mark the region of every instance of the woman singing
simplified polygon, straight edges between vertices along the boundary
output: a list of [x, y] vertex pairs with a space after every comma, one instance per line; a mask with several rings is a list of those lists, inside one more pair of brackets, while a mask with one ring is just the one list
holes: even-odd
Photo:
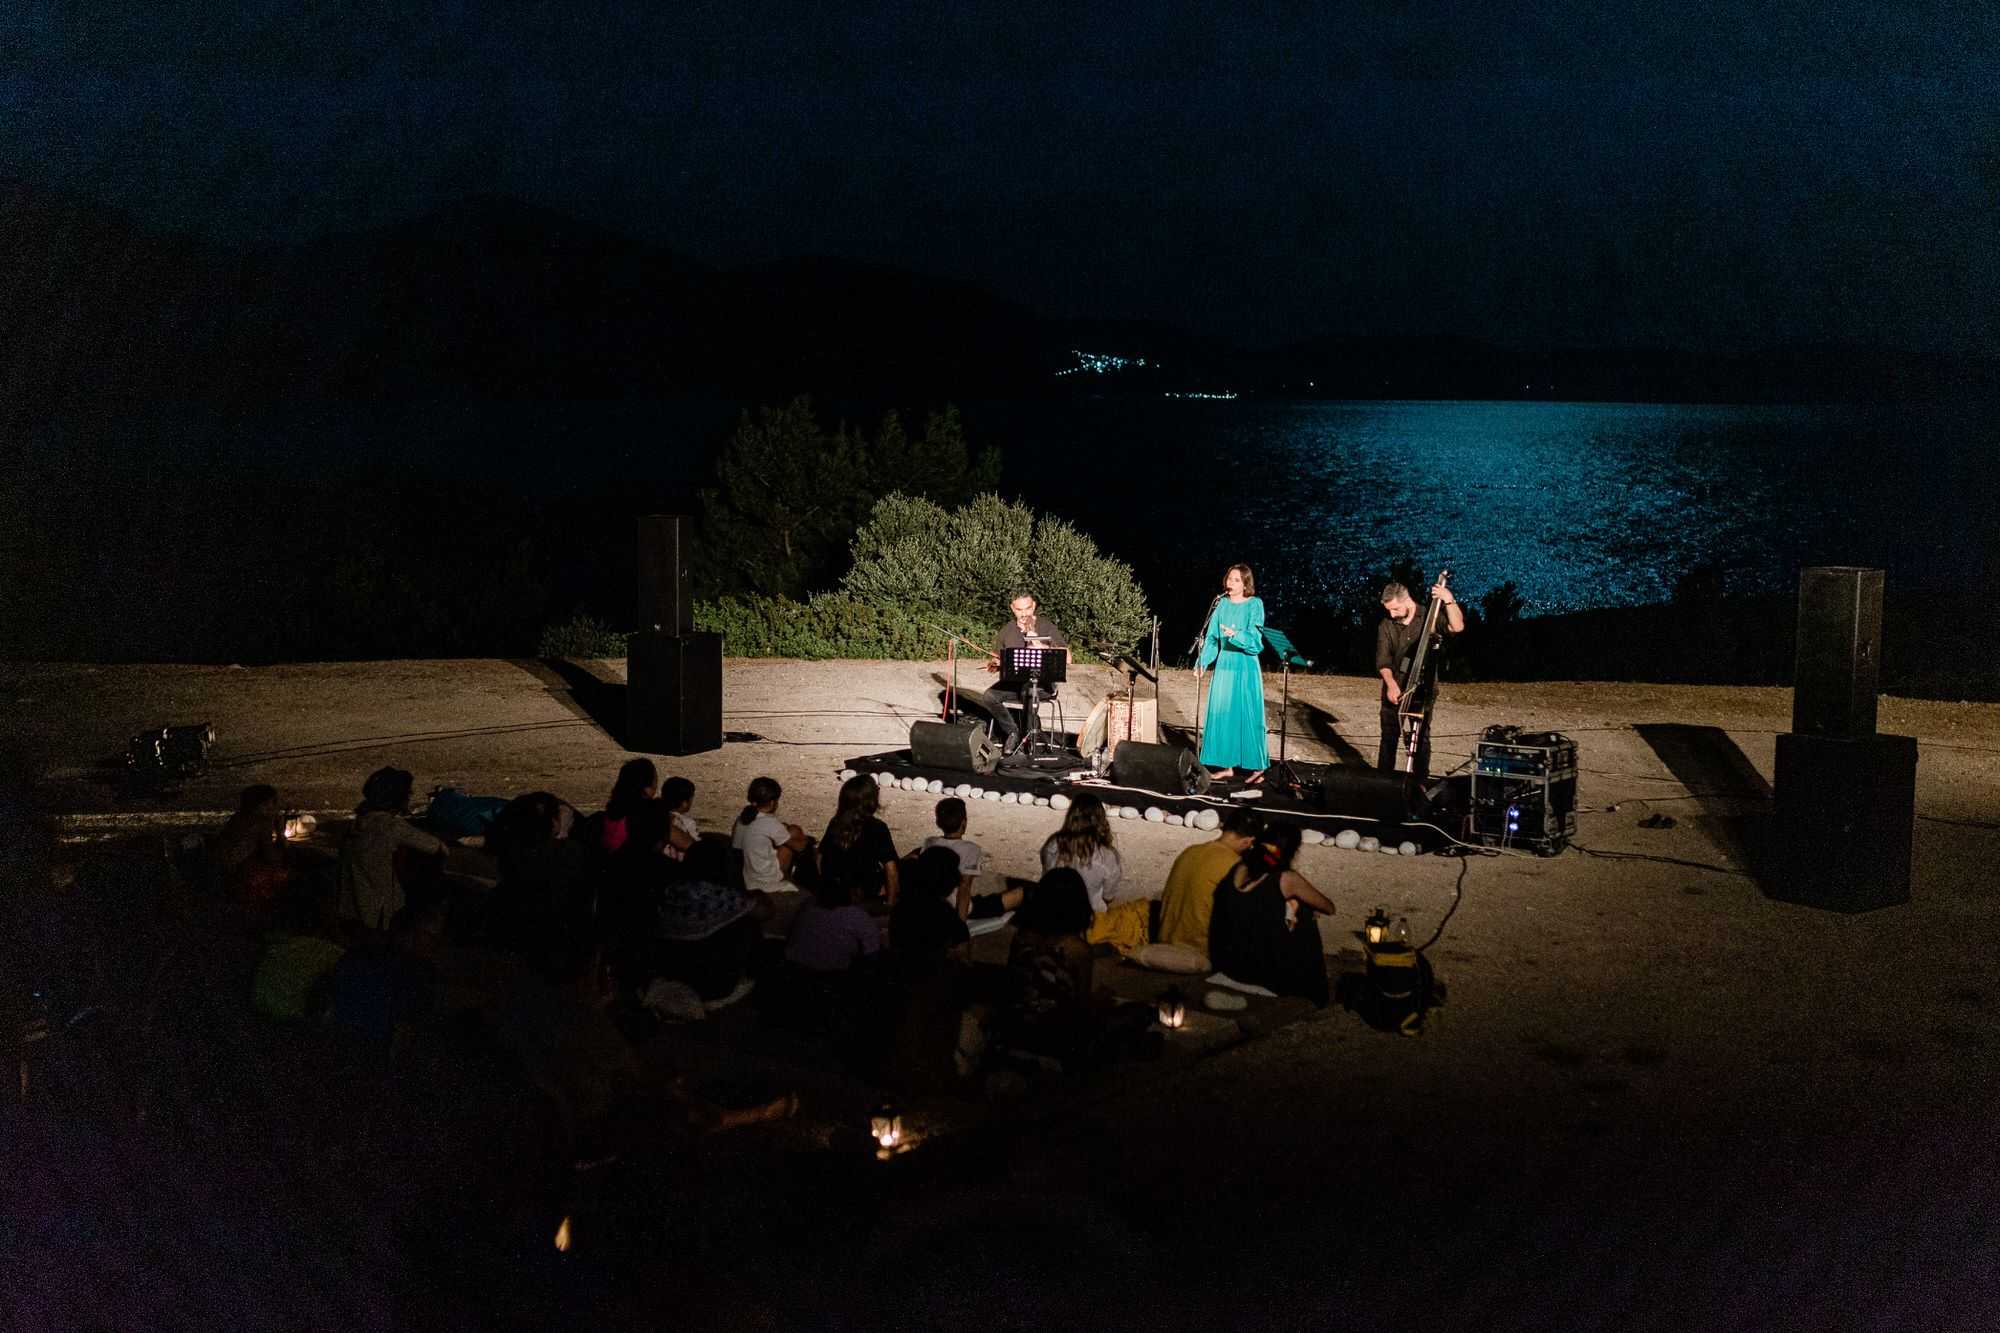
[[1266, 718], [1259, 657], [1263, 644], [1264, 607], [1254, 593], [1254, 578], [1249, 565], [1231, 564], [1224, 579], [1225, 595], [1218, 600], [1207, 624], [1196, 669], [1213, 668], [1200, 759], [1204, 765], [1218, 769], [1215, 776], [1230, 779], [1242, 768], [1249, 782], [1259, 781], [1269, 761], [1266, 740]]

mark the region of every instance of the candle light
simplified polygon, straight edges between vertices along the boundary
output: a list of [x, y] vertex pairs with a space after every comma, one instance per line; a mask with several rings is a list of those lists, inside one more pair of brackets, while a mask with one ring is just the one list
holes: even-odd
[[901, 1115], [891, 1106], [885, 1103], [873, 1112], [870, 1119], [871, 1134], [881, 1149], [893, 1149], [901, 1144], [903, 1137], [903, 1125]]
[[554, 1246], [560, 1252], [568, 1252], [572, 1245], [571, 1224], [570, 1216], [565, 1216], [561, 1221], [554, 1237]]
[[1183, 1028], [1186, 1018], [1186, 996], [1176, 987], [1169, 987], [1159, 998], [1157, 1011], [1159, 1024], [1164, 1028], [1174, 1030]]
[[1364, 935], [1367, 944], [1377, 945], [1389, 940], [1391, 924], [1384, 907], [1379, 907], [1364, 921]]

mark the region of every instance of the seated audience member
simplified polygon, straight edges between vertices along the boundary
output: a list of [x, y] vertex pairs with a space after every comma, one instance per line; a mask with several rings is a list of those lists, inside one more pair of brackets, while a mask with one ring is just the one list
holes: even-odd
[[1335, 906], [1291, 865], [1302, 840], [1297, 826], [1280, 824], [1269, 828], [1239, 856], [1238, 863], [1216, 887], [1208, 953], [1215, 968], [1235, 981], [1261, 986], [1281, 995], [1302, 996], [1323, 1007], [1328, 1001], [1328, 981], [1321, 938], [1313, 914], [1332, 914]]
[[1206, 956], [1209, 946], [1209, 927], [1218, 883], [1235, 868], [1243, 852], [1252, 845], [1265, 824], [1262, 816], [1254, 810], [1239, 805], [1228, 812], [1215, 839], [1181, 850], [1170, 870], [1163, 893], [1160, 929], [1160, 942], [1188, 947]]
[[337, 1025], [375, 1046], [389, 1048], [398, 1027], [430, 1017], [438, 1002], [438, 976], [432, 960], [444, 930], [445, 918], [442, 906], [434, 905], [421, 911], [406, 907], [393, 918], [385, 936], [372, 937], [346, 952], [332, 971], [332, 1017]]
[[959, 873], [951, 891], [955, 908], [961, 919], [996, 917], [1020, 907], [1023, 895], [1020, 889], [1006, 889], [996, 894], [974, 895], [974, 885], [985, 866], [984, 854], [979, 845], [966, 837], [968, 819], [966, 803], [958, 797], [946, 797], [937, 804], [933, 817], [941, 833], [926, 838], [920, 849], [921, 853], [940, 847], [952, 851], [958, 859]]
[[239, 796], [239, 810], [230, 817], [213, 841], [211, 850], [224, 892], [242, 903], [269, 903], [289, 883], [283, 827], [284, 815], [276, 788], [261, 784], [245, 788]]
[[949, 846], [929, 846], [911, 862], [897, 902], [889, 915], [890, 959], [899, 974], [929, 974], [939, 970], [947, 959], [966, 960], [971, 935], [953, 901], [962, 877], [960, 856]]
[[696, 791], [694, 784], [686, 778], [674, 777], [668, 779], [661, 788], [660, 803], [670, 814], [669, 840], [665, 854], [674, 859], [683, 859], [701, 837], [699, 825], [692, 815], [691, 810]]
[[615, 853], [625, 844], [628, 834], [628, 820], [634, 811], [657, 796], [658, 779], [656, 767], [650, 759], [639, 757], [628, 760], [622, 765], [597, 827], [599, 849], [606, 853]]
[[749, 891], [766, 895], [770, 910], [767, 933], [783, 936], [800, 906], [801, 872], [809, 856], [810, 842], [800, 827], [777, 819], [776, 812], [783, 793], [779, 782], [767, 776], [754, 779], [748, 786], [745, 805], [732, 828], [732, 848], [740, 854], [743, 885]]
[[1062, 867], [1046, 872], [1015, 917], [1008, 966], [1014, 994], [1008, 1035], [1015, 1041], [1039, 1049], [1068, 1043], [1071, 1028], [1081, 1021], [1092, 987], [1092, 953], [1084, 938], [1093, 916], [1086, 883], [1074, 868]]
[[810, 972], [829, 973], [849, 971], [859, 960], [873, 958], [881, 949], [881, 923], [858, 904], [862, 893], [855, 882], [835, 874], [823, 875], [814, 895], [801, 905], [792, 924], [785, 953], [787, 961]]
[[1044, 872], [1062, 867], [1075, 870], [1085, 884], [1094, 918], [1087, 931], [1090, 944], [1107, 943], [1126, 956], [1141, 950], [1148, 942], [1150, 909], [1146, 896], [1124, 885], [1122, 862], [1115, 848], [1108, 815], [1100, 799], [1090, 795], [1078, 795], [1063, 816], [1062, 826], [1045, 841], [1040, 854]]
[[898, 857], [890, 831], [878, 815], [880, 797], [878, 784], [869, 775], [858, 775], [841, 786], [836, 811], [818, 848], [822, 877], [841, 879], [855, 888], [863, 902], [895, 904], [899, 889]]
[[530, 792], [514, 799], [495, 821], [487, 843], [497, 858], [499, 874], [490, 905], [490, 932], [501, 947], [538, 950], [549, 946], [553, 937], [579, 943], [590, 933], [593, 908], [590, 878], [590, 849], [569, 835], [575, 811], [549, 792]]
[[388, 767], [371, 774], [364, 785], [362, 802], [357, 806], [355, 822], [343, 842], [339, 856], [337, 912], [341, 918], [375, 931], [385, 928], [392, 917], [406, 905], [408, 882], [423, 863], [409, 858], [424, 858], [432, 880], [441, 872], [446, 847], [439, 839], [412, 826], [407, 818], [414, 779], [409, 771]]
[[1015, 932], [1008, 964], [1013, 993], [1010, 1006], [999, 1027], [1005, 1044], [1058, 1060], [1067, 1067], [1096, 1063], [1138, 1040], [1152, 1020], [1152, 1006], [1117, 1003], [1093, 990], [1093, 952], [1085, 937], [1093, 916], [1083, 876], [1070, 867], [1059, 867], [1045, 874], [1014, 917]]
[[545, 1165], [551, 1177], [567, 1182], [571, 1162], [605, 1157], [632, 1150], [658, 1151], [662, 1127], [700, 1134], [794, 1115], [799, 1105], [797, 1095], [768, 1088], [759, 1096], [731, 1098], [732, 1106], [722, 1106], [661, 1069], [657, 1058], [642, 1062], [606, 1012], [616, 997], [616, 986], [593, 954], [560, 953], [547, 960], [541, 976], [523, 977], [500, 1003], [493, 1030], [519, 1059], [529, 1080], [554, 1102], [565, 1135], [555, 1162], [523, 1164], [530, 1173]]
[[[751, 958], [760, 938], [757, 897], [729, 883], [728, 849], [718, 840], [703, 840], [690, 849], [679, 867], [682, 873], [666, 879], [660, 892], [654, 929], [660, 942], [658, 976], [688, 984], [705, 1003], [740, 997]], [[662, 865], [674, 865], [666, 855], [672, 814], [656, 801], [634, 830], [658, 851]]]

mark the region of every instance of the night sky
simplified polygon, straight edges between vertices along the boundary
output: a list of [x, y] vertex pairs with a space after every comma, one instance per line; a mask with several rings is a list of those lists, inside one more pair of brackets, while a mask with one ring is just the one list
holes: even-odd
[[661, 242], [713, 264], [822, 253], [971, 279], [1047, 313], [1158, 319], [1255, 343], [1329, 334], [1459, 333], [1513, 343], [1636, 343], [1722, 349], [1821, 339], [1991, 355], [2000, 345], [2000, 5], [1860, 3], [1628, 6], [1553, 0], [1518, 6], [1357, 3], [1273, 7], [881, 4], [785, 8], [630, 0], [404, 5], [385, 0], [151, 0], [141, 5], [13, 0], [0, 9], [0, 175], [117, 205], [143, 222], [233, 243], [273, 243], [392, 222], [469, 194], [509, 194]]

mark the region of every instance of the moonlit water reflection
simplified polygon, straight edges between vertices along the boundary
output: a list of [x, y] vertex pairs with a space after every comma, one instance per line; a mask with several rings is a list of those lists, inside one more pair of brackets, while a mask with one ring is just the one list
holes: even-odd
[[[1517, 402], [1163, 403], [1107, 400], [1066, 406], [1021, 427], [1036, 443], [1010, 446], [1007, 481], [1038, 505], [1064, 512], [1134, 564], [1170, 623], [1183, 601], [1199, 610], [1226, 562], [1249, 559], [1275, 615], [1360, 598], [1395, 558], [1411, 556], [1430, 574], [1447, 565], [1467, 601], [1511, 579], [1533, 614], [1664, 601], [1690, 569], [1713, 566], [1729, 592], [1786, 592], [1804, 563], [1871, 563], [1889, 567], [1892, 590], [1936, 583], [1953, 566], [1974, 577], [1991, 558], [1996, 521], [1983, 503], [1977, 418], [1915, 409]], [[1120, 503], [1150, 490], [1158, 503]], [[1060, 473], [1037, 466], [1060, 458]]]

